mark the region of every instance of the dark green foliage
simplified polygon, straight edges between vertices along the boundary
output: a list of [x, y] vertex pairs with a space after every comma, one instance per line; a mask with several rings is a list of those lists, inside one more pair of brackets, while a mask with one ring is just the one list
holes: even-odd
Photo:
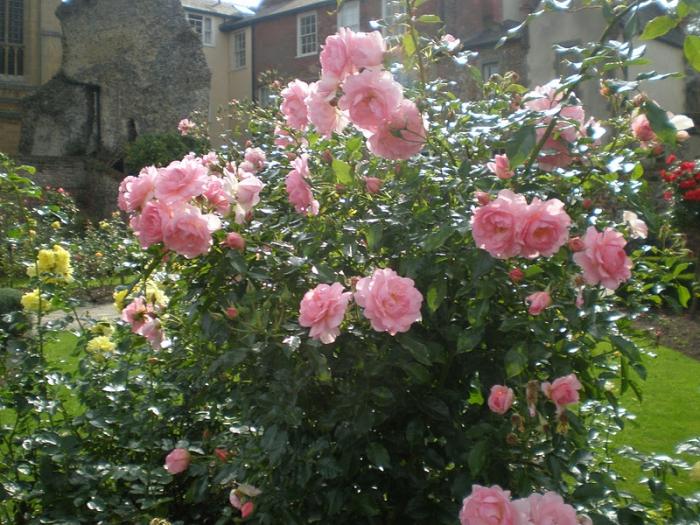
[[175, 132], [147, 134], [139, 136], [135, 141], [128, 145], [125, 159], [127, 170], [131, 173], [138, 173], [143, 167], [154, 165], [159, 167], [168, 165], [172, 161], [181, 159], [190, 152], [201, 154], [207, 146], [203, 140], [181, 135]]

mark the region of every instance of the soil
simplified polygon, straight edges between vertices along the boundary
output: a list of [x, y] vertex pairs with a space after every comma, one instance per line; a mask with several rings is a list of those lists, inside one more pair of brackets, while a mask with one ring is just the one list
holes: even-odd
[[694, 317], [684, 314], [678, 314], [657, 312], [640, 320], [639, 328], [649, 334], [649, 338], [661, 345], [675, 349], [692, 358], [700, 360], [700, 314], [696, 313]]

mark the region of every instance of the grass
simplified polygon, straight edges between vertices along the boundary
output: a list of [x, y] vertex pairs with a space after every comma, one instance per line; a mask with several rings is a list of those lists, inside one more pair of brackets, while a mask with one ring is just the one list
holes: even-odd
[[[630, 390], [622, 398], [622, 405], [637, 416], [636, 420], [627, 423], [623, 431], [614, 438], [614, 446], [629, 445], [641, 452], [649, 454], [653, 453], [673, 456], [675, 447], [679, 442], [695, 437], [700, 437], [700, 362], [669, 348], [661, 346], [653, 349], [656, 357], [644, 357], [649, 377], [642, 385], [643, 397], [641, 404]], [[639, 496], [648, 495], [646, 488], [639, 485], [637, 480], [643, 476], [638, 463], [616, 455], [613, 459], [615, 469], [627, 479], [625, 488]], [[700, 491], [700, 481], [689, 480], [688, 471], [682, 471], [677, 478], [670, 480], [669, 485], [684, 496]], [[700, 457], [686, 456], [682, 459], [691, 464], [700, 461]]]

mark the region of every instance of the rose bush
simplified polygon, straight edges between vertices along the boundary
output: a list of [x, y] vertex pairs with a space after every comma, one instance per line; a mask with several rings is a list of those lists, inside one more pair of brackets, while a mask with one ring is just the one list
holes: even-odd
[[[400, 41], [407, 74], [415, 65], [416, 77], [408, 88], [399, 83], [385, 53], [400, 44], [346, 30], [329, 38], [321, 55], [321, 78], [315, 83], [290, 81], [268, 109], [235, 103], [240, 119], [250, 123], [251, 143], [145, 170], [121, 184], [120, 204], [150, 259], [139, 280], [115, 293], [121, 317], [110, 340], [93, 342], [74, 377], [58, 376], [77, 393], [80, 414], [21, 439], [8, 438], [13, 465], [23, 465], [33, 482], [4, 476], [3, 488], [15, 495], [14, 515], [24, 519], [137, 522], [156, 517], [184, 523], [225, 523], [235, 519], [258, 523], [534, 523], [591, 519], [598, 523], [680, 522], [698, 515], [698, 502], [658, 489], [652, 503], [637, 500], [619, 489], [597, 443], [601, 421], [624, 425], [616, 394], [635, 388], [645, 373], [630, 324], [649, 294], [635, 278], [645, 246], [624, 211], [633, 211], [655, 231], [652, 212], [633, 205], [646, 186], [643, 163], [652, 152], [634, 134], [630, 92], [640, 87], [635, 80], [615, 84], [614, 103], [625, 110], [602, 122], [588, 122], [573, 89], [601, 63], [629, 65], [629, 46], [613, 42], [581, 48], [580, 74], [529, 92], [509, 75], [484, 84], [485, 99], [465, 102], [450, 92], [450, 83], [423, 75], [454, 40], [421, 36], [411, 0]], [[656, 106], [646, 105], [652, 130], [672, 144]], [[610, 25], [617, 24], [636, 2], [625, 3]], [[83, 335], [80, 345], [87, 348], [94, 335]], [[615, 141], [600, 140], [603, 128]]]

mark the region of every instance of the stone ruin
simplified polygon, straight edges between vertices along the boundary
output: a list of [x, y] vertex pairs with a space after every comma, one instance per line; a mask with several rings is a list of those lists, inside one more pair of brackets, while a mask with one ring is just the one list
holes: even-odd
[[[70, 0], [59, 6], [56, 13], [62, 25], [63, 58], [60, 72], [33, 95], [24, 99], [20, 151], [24, 159], [40, 158], [45, 166], [47, 157], [96, 157], [109, 160], [108, 165], [123, 157], [124, 147], [140, 134], [175, 131], [178, 121], [196, 111], [207, 110], [211, 74], [208, 68], [200, 39], [191, 29], [179, 0]], [[66, 181], [52, 181], [43, 173], [42, 182], [66, 185]], [[95, 186], [89, 174], [75, 176], [89, 182], [87, 186]]]

